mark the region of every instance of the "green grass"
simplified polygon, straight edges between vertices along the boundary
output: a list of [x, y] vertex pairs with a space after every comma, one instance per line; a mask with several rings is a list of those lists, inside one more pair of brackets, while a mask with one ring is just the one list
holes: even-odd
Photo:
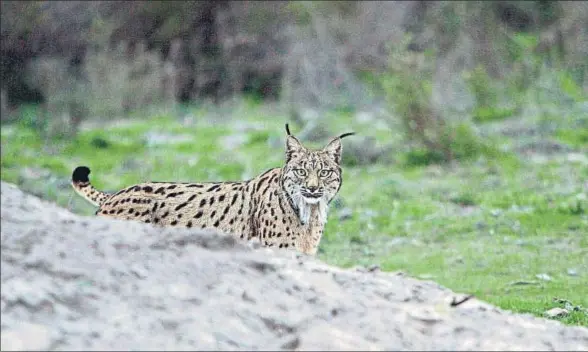
[[583, 126], [577, 129], [561, 129], [557, 131], [556, 136], [559, 140], [570, 145], [579, 147], [588, 148], [588, 126]]
[[[547, 310], [560, 305], [553, 298], [563, 298], [579, 306], [588, 307], [588, 220], [585, 181], [588, 177], [588, 167], [584, 164], [554, 157], [541, 164], [507, 151], [449, 166], [430, 165], [409, 159], [416, 157], [399, 148], [397, 163], [344, 167], [344, 184], [331, 210], [319, 256], [323, 261], [343, 267], [377, 264], [385, 271], [402, 270], [412, 275], [431, 279], [455, 291], [469, 293], [505, 309], [541, 316]], [[156, 113], [128, 120], [124, 123], [84, 129], [73, 139], [45, 140], [24, 122], [2, 126], [1, 178], [37, 195], [53, 201], [79, 214], [92, 215], [95, 209], [73, 193], [69, 185], [70, 172], [78, 165], [88, 165], [92, 170], [92, 181], [99, 188], [111, 191], [142, 181], [191, 181], [238, 180], [251, 177], [283, 162], [284, 123], [289, 122], [293, 134], [298, 128], [276, 109], [253, 104], [242, 104], [229, 108], [186, 107], [185, 112], [194, 117], [193, 122], [183, 124], [171, 114]], [[326, 114], [330, 131], [334, 135], [353, 130], [360, 136], [374, 136], [378, 141], [397, 142], [389, 130], [353, 120], [353, 115], [345, 112]], [[558, 130], [556, 136], [579, 148], [585, 145], [582, 133]], [[581, 310], [559, 319], [567, 324], [588, 326], [588, 314]], [[547, 274], [552, 280], [537, 278], [538, 274]], [[226, 138], [235, 146], [227, 148]], [[574, 270], [578, 275], [569, 275], [568, 270]]]

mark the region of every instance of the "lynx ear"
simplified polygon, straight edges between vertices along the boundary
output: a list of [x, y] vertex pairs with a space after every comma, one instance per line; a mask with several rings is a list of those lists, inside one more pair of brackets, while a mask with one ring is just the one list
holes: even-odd
[[294, 154], [302, 152], [306, 149], [304, 147], [301, 143], [296, 137], [292, 136], [289, 130], [288, 124], [285, 125], [287, 134], [288, 134], [286, 142], [286, 159], [287, 161], [291, 159]]
[[286, 151], [290, 153], [294, 153], [303, 151], [305, 149], [304, 147], [299, 140], [295, 137], [291, 135], [287, 137], [286, 146]]
[[356, 133], [352, 132], [350, 133], [346, 133], [339, 136], [332, 140], [327, 146], [323, 148], [323, 152], [327, 153], [328, 155], [332, 157], [334, 161], [338, 164], [341, 162], [341, 149], [342, 151], [341, 139], [347, 136], [353, 135]]

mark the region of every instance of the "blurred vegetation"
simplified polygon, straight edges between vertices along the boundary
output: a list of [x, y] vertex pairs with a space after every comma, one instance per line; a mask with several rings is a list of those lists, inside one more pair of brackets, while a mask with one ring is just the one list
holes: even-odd
[[[457, 291], [470, 292], [504, 308], [541, 315], [558, 296], [588, 307], [583, 285], [588, 274], [588, 225], [586, 181], [588, 174], [588, 2], [539, 1], [395, 1], [371, 2], [341, 1], [267, 2], [247, 1], [1, 1], [0, 79], [2, 129], [1, 178], [41, 197], [52, 200], [81, 214], [92, 215], [94, 208], [72, 193], [69, 183], [70, 171], [82, 163], [92, 167], [95, 186], [110, 191], [141, 181], [201, 181], [246, 179], [283, 162], [283, 124], [289, 122], [293, 133], [312, 146], [319, 147], [332, 136], [352, 130], [359, 134], [344, 141], [343, 159], [345, 183], [331, 213], [319, 255], [326, 261], [341, 266], [378, 264], [386, 270], [404, 270], [414, 275], [431, 278]], [[568, 324], [588, 325], [587, 315], [580, 310], [560, 319]]]
[[[312, 109], [321, 114], [333, 109], [352, 111], [367, 109], [387, 99], [392, 119], [398, 119], [416, 154], [429, 154], [432, 161], [447, 161], [484, 152], [486, 142], [473, 140], [476, 134], [471, 124], [488, 122], [520, 115], [533, 95], [538, 105], [544, 102], [537, 88], [540, 82], [548, 90], [560, 90], [577, 101], [586, 99], [588, 42], [588, 6], [585, 2], [505, 1], [461, 2], [331, 2], [179, 1], [123, 2], [101, 1], [2, 1], [2, 37], [0, 70], [3, 107], [2, 121], [13, 120], [22, 106], [39, 103], [45, 113], [40, 115], [38, 125], [47, 134], [73, 134], [82, 120], [120, 118], [141, 107], [156, 105], [170, 108], [209, 99], [216, 103], [244, 94], [263, 100], [280, 100], [285, 104], [294, 120], [302, 124], [308, 123], [308, 110]], [[475, 148], [470, 152], [454, 150], [454, 144]], [[472, 138], [461, 143], [456, 138]], [[46, 121], [50, 115], [57, 121]]]

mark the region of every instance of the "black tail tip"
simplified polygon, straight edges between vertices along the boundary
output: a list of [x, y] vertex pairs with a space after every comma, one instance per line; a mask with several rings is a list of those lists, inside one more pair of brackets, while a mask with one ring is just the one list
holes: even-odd
[[73, 172], [72, 177], [72, 181], [76, 183], [79, 182], [89, 182], [89, 178], [90, 170], [88, 167], [84, 166], [78, 166]]

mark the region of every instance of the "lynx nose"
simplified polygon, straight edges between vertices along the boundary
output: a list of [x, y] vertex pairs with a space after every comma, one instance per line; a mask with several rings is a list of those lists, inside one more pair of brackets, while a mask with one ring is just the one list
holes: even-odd
[[308, 191], [312, 192], [310, 193], [315, 193], [318, 189], [318, 187], [316, 186], [307, 186]]

